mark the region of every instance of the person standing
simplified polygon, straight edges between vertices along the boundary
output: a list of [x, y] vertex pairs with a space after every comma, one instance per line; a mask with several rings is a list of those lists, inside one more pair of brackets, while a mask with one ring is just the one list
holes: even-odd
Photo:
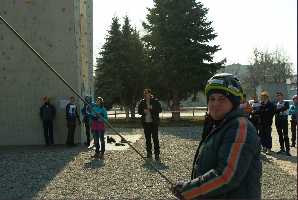
[[180, 199], [261, 199], [261, 186], [262, 164], [260, 160], [261, 148], [260, 140], [254, 127], [244, 115], [244, 110], [239, 108], [241, 98], [243, 94], [242, 87], [238, 78], [231, 74], [224, 73], [214, 75], [207, 83], [205, 90], [205, 94], [207, 97], [208, 110], [214, 124], [202, 134], [206, 136], [200, 142], [194, 158], [191, 176], [191, 181], [187, 182], [180, 181], [176, 185], [171, 187], [172, 193]]
[[260, 95], [261, 99], [261, 103], [260, 107], [252, 112], [253, 115], [259, 115], [259, 134], [261, 141], [261, 143], [263, 148], [263, 152], [267, 155], [271, 155], [272, 141], [272, 135], [271, 137], [273, 119], [275, 111], [273, 103], [269, 101], [269, 94], [268, 92], [264, 92]]
[[[252, 97], [253, 101], [251, 107], [252, 105], [252, 109], [253, 111], [251, 112], [256, 112], [259, 108], [261, 104], [261, 101], [258, 100], [258, 96], [257, 94], [253, 94]], [[250, 115], [250, 118], [249, 119], [252, 124], [253, 124], [256, 129], [258, 134], [259, 134], [259, 116], [257, 115]]]
[[74, 134], [76, 126], [76, 119], [77, 119], [80, 126], [81, 122], [77, 111], [77, 106], [74, 104], [75, 98], [73, 97], [70, 98], [70, 102], [66, 107], [66, 117], [68, 130], [67, 141], [66, 143], [68, 147], [69, 146], [73, 147], [77, 146], [74, 142]]
[[[81, 110], [81, 114], [83, 115], [83, 122], [85, 125], [87, 140], [84, 144], [85, 146], [89, 146], [90, 144], [90, 126], [89, 121], [91, 108], [85, 103], [84, 102], [84, 106]], [[94, 107], [94, 103], [92, 101], [92, 96], [91, 94], [87, 94], [89, 95], [85, 96], [85, 101], [92, 107]]]
[[[90, 121], [90, 125], [93, 136], [96, 149], [95, 150], [95, 154], [90, 157], [94, 158], [102, 158], [104, 157], [105, 149], [105, 142], [104, 138], [105, 130], [105, 124], [103, 118], [107, 121], [108, 119], [107, 111], [104, 107], [104, 102], [103, 98], [99, 97], [97, 97], [95, 102], [94, 109], [100, 116], [98, 116], [92, 109], [90, 112], [90, 116], [92, 117]], [[99, 139], [101, 143], [101, 145], [99, 145], [99, 144]], [[99, 149], [99, 148], [101, 148], [100, 152]]]
[[293, 99], [294, 105], [290, 107], [289, 114], [291, 114], [291, 125], [292, 139], [291, 137], [292, 142], [291, 147], [295, 147], [296, 143], [297, 127], [296, 129], [297, 125], [297, 95], [294, 95]]
[[[281, 150], [277, 152], [278, 154], [283, 153], [284, 153], [288, 156], [291, 156], [290, 151], [289, 139], [288, 134], [288, 124], [289, 106], [289, 102], [283, 101], [283, 94], [280, 92], [276, 92], [276, 98], [278, 102], [277, 103], [275, 107], [276, 111], [275, 118], [275, 124], [279, 137], [280, 149]], [[286, 152], [285, 150], [286, 147]]]
[[158, 127], [160, 119], [158, 114], [162, 112], [162, 108], [161, 105], [158, 100], [154, 99], [151, 95], [152, 93], [151, 89], [148, 88], [143, 91], [144, 98], [140, 103], [138, 107], [138, 114], [141, 115], [141, 123], [144, 129], [145, 138], [146, 140], [146, 144], [147, 158], [151, 158], [152, 156], [152, 148], [151, 137], [152, 137], [154, 145], [154, 149], [155, 159], [159, 160], [160, 149], [158, 135]]
[[43, 122], [44, 135], [45, 139], [46, 147], [55, 147], [54, 143], [53, 128], [53, 122], [55, 118], [56, 114], [56, 111], [55, 106], [50, 103], [50, 96], [48, 95], [47, 94], [44, 98], [44, 103], [42, 107], [40, 109], [40, 113], [39, 111], [40, 118]]
[[240, 108], [244, 109], [245, 113], [245, 116], [248, 117], [249, 117], [249, 116], [252, 111], [253, 110], [251, 106], [247, 100], [247, 98], [246, 94], [243, 94], [243, 98], [240, 102]]

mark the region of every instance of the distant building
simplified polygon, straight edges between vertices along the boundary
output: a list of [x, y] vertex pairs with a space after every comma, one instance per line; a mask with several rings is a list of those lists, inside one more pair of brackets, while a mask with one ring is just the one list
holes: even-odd
[[282, 92], [283, 94], [283, 99], [288, 100], [292, 100], [293, 96], [296, 95], [297, 95], [297, 75], [296, 75], [292, 77], [285, 80], [287, 81], [280, 83], [263, 83], [258, 85], [256, 89], [256, 93], [259, 95], [263, 92], [265, 91], [269, 93], [270, 97], [269, 100], [273, 102], [277, 102], [275, 97], [275, 93], [278, 92]]
[[291, 100], [295, 94], [296, 96], [297, 94], [297, 74], [292, 77], [287, 79], [286, 78], [286, 83], [288, 99]]
[[250, 65], [242, 65], [238, 63], [238, 64], [227, 65], [223, 68], [217, 71], [217, 73], [229, 73], [233, 74], [237, 77], [239, 78], [240, 77], [247, 75], [248, 71], [248, 66]]

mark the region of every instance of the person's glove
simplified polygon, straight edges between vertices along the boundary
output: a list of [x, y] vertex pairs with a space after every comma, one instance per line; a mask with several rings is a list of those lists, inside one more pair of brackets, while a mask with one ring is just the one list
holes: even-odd
[[178, 199], [182, 200], [186, 199], [181, 195], [182, 191], [182, 187], [184, 183], [185, 182], [179, 181], [176, 185], [171, 187], [170, 189], [174, 196], [175, 195]]

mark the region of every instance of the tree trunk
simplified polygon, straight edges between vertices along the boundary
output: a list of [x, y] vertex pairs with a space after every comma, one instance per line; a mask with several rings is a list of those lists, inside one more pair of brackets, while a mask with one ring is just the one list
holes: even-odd
[[126, 106], [124, 107], [125, 109], [126, 116], [125, 121], [127, 122], [131, 121], [130, 120], [129, 116], [130, 106]]
[[175, 122], [176, 121], [180, 121], [180, 100], [179, 102], [180, 96], [180, 92], [178, 91], [173, 91], [173, 110], [171, 110], [175, 112], [172, 112], [172, 116]]
[[137, 118], [135, 116], [135, 107], [131, 106], [133, 107], [130, 107], [131, 117], [133, 119]]

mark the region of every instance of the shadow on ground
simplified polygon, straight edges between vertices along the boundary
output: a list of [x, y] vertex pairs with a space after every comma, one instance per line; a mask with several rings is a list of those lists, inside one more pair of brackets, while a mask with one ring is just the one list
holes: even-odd
[[67, 148], [66, 145], [59, 145], [54, 148], [52, 148], [41, 146], [33, 146], [0, 146], [0, 153], [1, 166], [0, 171], [0, 200], [7, 196], [4, 194], [9, 194], [10, 199], [32, 199], [44, 188], [48, 185], [51, 180], [64, 169], [64, 167], [74, 160], [77, 155], [82, 152], [89, 151], [89, 148], [79, 147]]

